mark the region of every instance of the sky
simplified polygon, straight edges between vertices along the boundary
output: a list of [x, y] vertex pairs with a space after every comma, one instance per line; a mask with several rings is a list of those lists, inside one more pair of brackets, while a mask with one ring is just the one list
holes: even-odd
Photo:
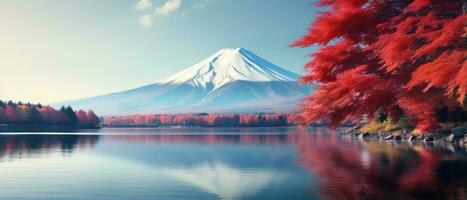
[[277, 65], [303, 75], [303, 65], [309, 59], [305, 57], [314, 51], [314, 47], [304, 49], [287, 47], [295, 40], [305, 34], [307, 28], [317, 14], [318, 9], [312, 6], [313, 0], [81, 0], [77, 1], [57, 0], [0, 0], [0, 99], [38, 103], [50, 103], [95, 96], [134, 88], [153, 83], [175, 73], [200, 61], [221, 49], [243, 47], [251, 51]]

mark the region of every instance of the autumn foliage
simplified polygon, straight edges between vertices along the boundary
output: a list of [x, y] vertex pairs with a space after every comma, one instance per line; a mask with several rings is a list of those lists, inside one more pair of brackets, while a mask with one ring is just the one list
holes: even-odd
[[99, 118], [91, 109], [87, 112], [81, 110], [75, 111], [70, 107], [62, 107], [59, 111], [49, 106], [43, 106], [40, 104], [32, 104], [28, 103], [24, 104], [20, 102], [16, 103], [11, 101], [7, 102], [0, 101], [0, 124], [34, 124], [57, 125], [77, 125], [91, 127], [95, 127], [99, 126], [100, 122]]
[[319, 50], [310, 55], [311, 61], [304, 66], [308, 73], [301, 79], [304, 84], [317, 83], [317, 90], [304, 101], [303, 108], [302, 122], [307, 123], [324, 119], [329, 121], [331, 127], [335, 127], [343, 121], [349, 120], [358, 121], [364, 116], [373, 119], [377, 109], [386, 113], [395, 121], [402, 115], [407, 115], [416, 128], [422, 131], [433, 130], [439, 126], [435, 114], [437, 108], [446, 107], [452, 108], [457, 107], [465, 108], [467, 87], [466, 40], [466, 26], [467, 16], [465, 12], [467, 2], [460, 0], [321, 0], [316, 4], [325, 9], [311, 25], [306, 35], [291, 45], [299, 47], [319, 46]]
[[104, 118], [104, 125], [109, 126], [191, 126], [214, 127], [247, 127], [270, 126], [284, 126], [291, 125], [293, 116], [292, 114], [269, 113], [261, 114], [209, 114], [205, 113], [203, 114], [177, 114], [173, 115], [165, 114], [149, 114], [143, 115], [139, 114]]

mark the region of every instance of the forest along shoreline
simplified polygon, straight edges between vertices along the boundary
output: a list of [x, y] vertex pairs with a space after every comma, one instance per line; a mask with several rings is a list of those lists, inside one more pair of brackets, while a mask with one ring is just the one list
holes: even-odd
[[80, 110], [75, 110], [69, 106], [65, 107], [63, 105], [60, 109], [56, 109], [50, 106], [44, 106], [40, 104], [35, 104], [9, 101], [7, 102], [0, 101], [0, 132], [69, 132], [81, 129], [99, 129], [101, 126], [101, 119], [91, 110], [86, 111], [79, 109]]

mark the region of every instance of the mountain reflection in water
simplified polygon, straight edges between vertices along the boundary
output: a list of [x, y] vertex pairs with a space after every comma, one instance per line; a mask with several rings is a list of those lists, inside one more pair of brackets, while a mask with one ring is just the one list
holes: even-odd
[[[306, 170], [313, 176], [302, 176], [317, 180], [317, 185], [310, 184], [307, 192], [309, 196], [301, 199], [314, 199], [318, 198], [329, 199], [467, 199], [467, 159], [465, 146], [451, 146], [417, 145], [402, 143], [371, 141], [355, 141], [342, 139], [321, 129], [313, 129], [313, 133], [267, 134], [193, 135], [25, 135], [0, 135], [0, 162], [12, 162], [34, 156], [60, 152], [64, 155], [71, 156], [78, 150], [102, 151], [108, 155], [127, 160], [135, 158], [134, 162], [140, 162], [153, 167], [160, 172], [217, 196], [221, 199], [261, 199], [253, 197], [261, 191], [268, 191], [268, 186], [275, 182], [286, 181], [288, 165], [278, 168], [273, 166], [280, 164], [271, 161], [267, 167], [257, 163], [247, 166], [255, 161], [228, 158], [239, 154], [225, 153], [216, 156], [216, 151], [225, 146], [234, 145], [264, 146], [280, 148], [289, 147], [294, 151], [295, 156], [290, 164]], [[170, 150], [179, 151], [184, 154], [174, 154], [172, 159], [155, 159], [157, 152], [147, 154], [136, 152], [135, 146], [126, 146], [130, 144], [144, 145], [149, 148], [164, 145], [179, 145]], [[178, 149], [185, 145], [198, 145], [197, 148], [216, 146], [203, 153], [198, 151], [190, 146], [186, 152]], [[182, 159], [195, 159], [197, 164], [183, 164]], [[106, 150], [110, 146], [121, 150]], [[162, 161], [165, 165], [164, 169], [159, 166]], [[125, 151], [134, 153], [123, 155]], [[270, 156], [277, 156], [272, 152]], [[249, 152], [254, 155], [255, 151]]]
[[423, 199], [467, 199], [467, 163], [465, 147], [456, 149], [451, 145], [438, 147], [401, 143], [370, 141], [351, 141], [343, 140], [334, 135], [322, 133], [319, 131], [315, 134], [247, 135], [171, 135], [115, 136], [109, 136], [114, 140], [131, 142], [170, 143], [190, 143], [213, 144], [224, 143], [259, 144], [289, 144], [295, 147], [299, 156], [298, 164], [308, 169], [318, 176], [321, 182], [319, 192], [328, 199], [408, 199], [412, 198]]

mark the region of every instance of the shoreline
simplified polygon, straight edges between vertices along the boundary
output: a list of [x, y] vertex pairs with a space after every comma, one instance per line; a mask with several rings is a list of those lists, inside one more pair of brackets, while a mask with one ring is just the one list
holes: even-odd
[[101, 127], [90, 125], [55, 125], [35, 124], [0, 124], [0, 133], [11, 132], [17, 133], [22, 132], [73, 132], [78, 130], [82, 130], [89, 129], [96, 130], [101, 129]]
[[354, 127], [349, 129], [345, 131], [338, 132], [339, 136], [353, 139], [366, 140], [389, 141], [405, 141], [413, 143], [444, 143], [467, 144], [467, 126], [463, 125], [455, 128], [449, 129], [440, 129], [432, 133], [414, 134], [405, 131], [389, 132], [381, 132], [373, 134], [361, 132], [358, 127]]

